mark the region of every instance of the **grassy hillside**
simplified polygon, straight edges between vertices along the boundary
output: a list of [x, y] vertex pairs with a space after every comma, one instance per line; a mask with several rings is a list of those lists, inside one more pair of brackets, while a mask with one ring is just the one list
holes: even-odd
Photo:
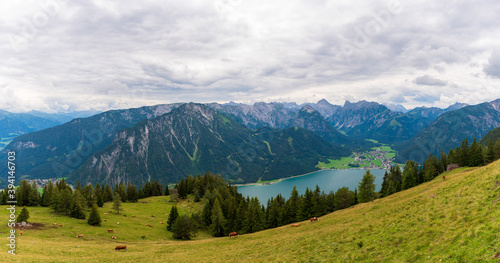
[[[153, 202], [146, 204], [125, 204], [127, 217], [117, 216], [100, 228], [89, 227], [85, 222], [52, 215], [42, 208], [31, 208], [32, 222], [42, 222], [48, 225], [45, 230], [29, 230], [19, 240], [18, 255], [9, 258], [9, 262], [73, 262], [77, 257], [79, 262], [269, 262], [447, 262], [500, 261], [500, 186], [495, 183], [500, 177], [500, 161], [481, 168], [462, 168], [445, 174], [446, 180], [439, 178], [416, 187], [373, 202], [362, 204], [321, 217], [319, 222], [301, 222], [299, 227], [284, 226], [279, 228], [241, 236], [237, 238], [208, 238], [205, 234], [192, 241], [174, 241], [166, 231], [155, 221], [166, 220], [165, 212], [171, 203], [164, 203], [162, 198], [153, 198]], [[3, 206], [0, 212], [2, 236], [9, 230], [5, 227], [6, 211]], [[114, 228], [119, 239], [112, 241], [104, 231], [108, 228]], [[116, 252], [112, 249], [119, 244], [126, 244], [129, 249], [125, 252]], [[65, 227], [54, 229], [49, 225], [52, 221], [65, 223]], [[189, 203], [184, 203], [181, 213], [189, 212]], [[85, 234], [84, 239], [77, 239], [76, 234]], [[143, 226], [148, 222], [156, 227], [150, 228]], [[128, 216], [136, 214], [135, 222]], [[110, 210], [108, 203], [102, 211]], [[115, 219], [122, 222], [118, 228]], [[157, 214], [154, 220], [149, 216]], [[143, 241], [140, 235], [147, 235]], [[6, 253], [5, 245], [2, 252]]]

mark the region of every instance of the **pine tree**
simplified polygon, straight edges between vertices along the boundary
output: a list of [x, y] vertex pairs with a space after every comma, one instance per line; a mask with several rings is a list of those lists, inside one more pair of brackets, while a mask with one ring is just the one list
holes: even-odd
[[415, 163], [416, 162], [408, 160], [405, 165], [405, 166], [402, 177], [402, 188], [403, 190], [408, 189], [416, 185], [417, 181], [418, 172], [418, 168]]
[[341, 187], [343, 188], [339, 188], [335, 194], [334, 200], [335, 206], [335, 210], [343, 209], [352, 206], [354, 202], [354, 192], [350, 191], [348, 187]]
[[61, 197], [60, 195], [61, 203], [61, 212], [65, 213], [67, 215], [70, 213], [72, 192], [71, 192], [70, 188], [66, 187], [61, 192]]
[[169, 190], [169, 185], [167, 184], [164, 191], [164, 196], [166, 196], [170, 195]]
[[101, 219], [99, 214], [97, 205], [95, 204], [93, 204], [90, 215], [89, 214], [88, 223], [89, 225], [98, 226], [100, 226], [101, 222]]
[[78, 189], [76, 189], [73, 194], [73, 195], [71, 199], [70, 212], [70, 216], [74, 218], [81, 219], [85, 219], [86, 215], [84, 210], [85, 204], [85, 200], [84, 198]]
[[176, 239], [186, 239], [188, 240], [196, 236], [197, 230], [197, 226], [196, 221], [192, 218], [186, 215], [182, 215], [176, 219], [171, 228], [171, 230], [173, 233], [173, 237]]
[[484, 160], [482, 148], [477, 142], [475, 138], [470, 148], [469, 166], [481, 166], [484, 164]]
[[171, 208], [167, 222], [167, 230], [172, 231], [172, 227], [179, 216], [179, 214], [176, 205], [175, 205]]
[[212, 201], [208, 198], [206, 198], [204, 204], [201, 217], [206, 226], [210, 226], [212, 222], [211, 221], [212, 216], [213, 204], [214, 202]]
[[95, 191], [96, 199], [96, 203], [98, 207], [103, 207], [104, 203], [104, 194], [99, 183], [97, 183], [96, 186]]
[[211, 219], [212, 222], [210, 226], [210, 231], [213, 237], [220, 237], [225, 236], [225, 229], [224, 227], [225, 223], [225, 219], [223, 215], [221, 207], [219, 203], [219, 200], [216, 198], [213, 205]]
[[29, 212], [26, 207], [23, 207], [23, 208], [17, 219], [17, 222], [28, 222], [29, 216], [30, 218]]
[[138, 193], [136, 188], [133, 183], [129, 183], [127, 187], [127, 200], [130, 202], [137, 202], [138, 200]]
[[388, 193], [389, 183], [389, 175], [387, 171], [385, 171], [382, 184], [381, 187], [380, 193], [380, 197], [384, 197], [388, 195], [385, 194]]
[[119, 215], [119, 213], [121, 209], [121, 202], [122, 198], [121, 198], [119, 193], [117, 192], [115, 192], [113, 198], [113, 208]]
[[87, 184], [83, 189], [81, 192], [82, 196], [85, 198], [86, 202], [85, 207], [91, 208], [92, 206], [96, 201], [95, 192], [93, 187], [91, 184]]
[[243, 224], [243, 232], [247, 233], [251, 233], [259, 231], [264, 229], [264, 218], [262, 209], [261, 209], [259, 200], [255, 197], [251, 197], [249, 205], [247, 211], [246, 210], [245, 220]]
[[115, 193], [116, 191], [119, 195], [121, 199], [121, 202], [125, 202], [127, 201], [127, 197], [126, 188], [123, 182], [120, 182], [115, 188]]
[[310, 218], [317, 215], [313, 215], [313, 211], [312, 191], [308, 188], [307, 187], [305, 193], [301, 201], [297, 215], [297, 221], [302, 221]]
[[31, 206], [39, 206], [40, 196], [36, 182], [36, 180], [33, 180], [31, 187], [32, 193], [30, 196], [31, 200], [30, 199]]
[[372, 173], [368, 170], [367, 170], [364, 175], [359, 185], [358, 201], [361, 203], [372, 201], [375, 199], [375, 186], [374, 182], [375, 178]]
[[355, 188], [354, 195], [354, 205], [358, 204], [359, 202], [357, 190], [357, 188]]
[[111, 190], [111, 188], [107, 183], [104, 189], [103, 196], [103, 201], [105, 202], [109, 202], [113, 201], [113, 194]]
[[487, 163], [491, 163], [495, 161], [495, 152], [493, 140], [490, 140], [487, 147], [486, 161]]

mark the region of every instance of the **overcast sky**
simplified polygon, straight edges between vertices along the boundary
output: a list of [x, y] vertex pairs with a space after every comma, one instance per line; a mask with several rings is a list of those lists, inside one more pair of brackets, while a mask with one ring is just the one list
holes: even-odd
[[408, 108], [422, 105], [444, 107], [457, 102], [475, 104], [500, 98], [500, 1], [386, 1], [290, 0], [260, 1], [227, 0], [213, 1], [113, 1], [25, 0], [27, 1], [0, 1], [0, 109], [15, 111], [37, 110], [55, 112], [95, 109], [102, 110], [177, 102], [235, 102], [278, 101], [315, 102], [324, 97], [333, 104], [363, 100], [400, 104]]

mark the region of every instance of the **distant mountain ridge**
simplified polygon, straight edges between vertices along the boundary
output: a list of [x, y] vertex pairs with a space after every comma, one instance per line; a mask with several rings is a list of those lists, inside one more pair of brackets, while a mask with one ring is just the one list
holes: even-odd
[[258, 180], [269, 180], [314, 171], [318, 160], [330, 157], [339, 157], [350, 152], [342, 147], [332, 145], [312, 132], [303, 129], [293, 128], [281, 130], [270, 129], [266, 130], [258, 129], [254, 131], [202, 104], [188, 103], [174, 109], [170, 112], [156, 118], [140, 122], [132, 128], [126, 129], [118, 133], [112, 143], [103, 150], [96, 153], [69, 178], [73, 181], [116, 183], [122, 181], [131, 181], [136, 183], [156, 179], [165, 183], [177, 181], [190, 174], [197, 174], [209, 171], [217, 172], [226, 177], [241, 182], [254, 182]]

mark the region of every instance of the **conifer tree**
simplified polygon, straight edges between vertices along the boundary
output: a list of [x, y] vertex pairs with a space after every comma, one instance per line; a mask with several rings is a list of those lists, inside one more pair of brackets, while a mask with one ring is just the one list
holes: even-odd
[[138, 193], [136, 188], [133, 183], [129, 183], [127, 187], [127, 200], [130, 202], [137, 202], [138, 200]]
[[263, 212], [260, 206], [260, 202], [259, 201], [256, 197], [251, 197], [249, 205], [247, 211], [246, 210], [245, 220], [243, 224], [243, 232], [247, 233], [251, 233], [259, 231], [264, 229], [264, 221]]
[[308, 188], [307, 187], [304, 195], [299, 206], [299, 209], [297, 215], [297, 221], [302, 221], [310, 218], [317, 215], [313, 215], [312, 211], [313, 207], [313, 197], [312, 191]]
[[354, 195], [354, 205], [358, 204], [359, 202], [357, 190], [357, 188], [355, 188]]
[[121, 199], [121, 202], [126, 202], [127, 198], [126, 188], [123, 182], [120, 182], [115, 188], [115, 193], [116, 191], [119, 195]]
[[98, 226], [100, 226], [101, 222], [101, 219], [99, 214], [97, 205], [95, 204], [93, 204], [91, 210], [91, 212], [89, 216], [88, 221], [87, 221], [89, 225]]
[[486, 161], [487, 163], [491, 163], [495, 161], [495, 146], [493, 140], [490, 140], [487, 147]]
[[374, 182], [375, 178], [372, 173], [368, 170], [367, 170], [364, 175], [358, 187], [359, 189], [358, 197], [358, 201], [361, 203], [372, 201], [375, 199], [375, 186]]
[[85, 217], [86, 217], [84, 208], [86, 204], [85, 205], [85, 200], [81, 193], [80, 194], [80, 190], [76, 189], [73, 194], [72, 199], [71, 197], [70, 212], [70, 216], [74, 218], [81, 219], [85, 219]]
[[175, 205], [171, 208], [167, 222], [167, 230], [171, 231], [172, 229], [172, 227], [179, 216], [179, 214], [176, 205]]
[[170, 195], [169, 190], [169, 186], [167, 183], [164, 191], [164, 196], [166, 196]]
[[212, 222], [211, 222], [213, 206], [213, 201], [209, 200], [211, 199], [206, 198], [204, 204], [204, 205], [201, 216], [203, 221], [206, 226], [210, 226]]
[[500, 139], [497, 139], [496, 143], [495, 141], [495, 160], [496, 160], [500, 159]]
[[65, 187], [64, 190], [61, 191], [60, 200], [61, 198], [61, 212], [65, 213], [67, 215], [69, 214], [71, 205], [72, 194], [71, 190], [67, 187]]
[[475, 138], [471, 146], [470, 147], [470, 153], [469, 166], [481, 166], [484, 164], [484, 160], [482, 148], [477, 142]]
[[28, 222], [29, 216], [30, 218], [29, 212], [26, 207], [23, 207], [22, 211], [21, 212], [17, 218], [17, 222]]
[[225, 219], [218, 199], [216, 198], [213, 205], [211, 219], [210, 231], [213, 237], [220, 237], [225, 236], [225, 229], [224, 227], [225, 223]]
[[389, 186], [389, 173], [386, 171], [385, 171], [382, 184], [381, 187], [380, 193], [380, 197], [385, 197], [389, 191], [388, 192]]
[[193, 218], [186, 215], [182, 215], [176, 219], [171, 228], [171, 230], [173, 233], [173, 237], [176, 239], [190, 239], [196, 236], [197, 230], [197, 225], [194, 219]]
[[104, 203], [104, 194], [99, 183], [97, 183], [96, 186], [95, 191], [96, 199], [96, 203], [98, 207], [103, 207]]
[[32, 193], [30, 196], [31, 200], [30, 201], [30, 205], [33, 206], [38, 206], [40, 201], [40, 196], [37, 185], [36, 180], [33, 180], [31, 187]]
[[354, 202], [354, 192], [348, 189], [350, 188], [347, 187], [341, 187], [343, 188], [339, 188], [335, 194], [334, 202], [335, 204], [335, 209], [337, 210], [346, 208], [352, 206]]
[[117, 192], [115, 192], [113, 196], [113, 208], [117, 213], [118, 215], [121, 209], [121, 202], [122, 198], [121, 198], [119, 193]]
[[416, 162], [408, 160], [405, 165], [405, 166], [402, 177], [402, 188], [403, 190], [408, 189], [416, 185], [417, 181], [418, 172], [418, 168], [415, 163]]
[[85, 206], [86, 207], [91, 208], [92, 206], [96, 201], [95, 191], [92, 185], [87, 183], [81, 192], [82, 195], [86, 201]]
[[103, 201], [105, 202], [109, 202], [113, 201], [113, 194], [111, 190], [111, 188], [107, 183], [104, 189], [103, 196]]

